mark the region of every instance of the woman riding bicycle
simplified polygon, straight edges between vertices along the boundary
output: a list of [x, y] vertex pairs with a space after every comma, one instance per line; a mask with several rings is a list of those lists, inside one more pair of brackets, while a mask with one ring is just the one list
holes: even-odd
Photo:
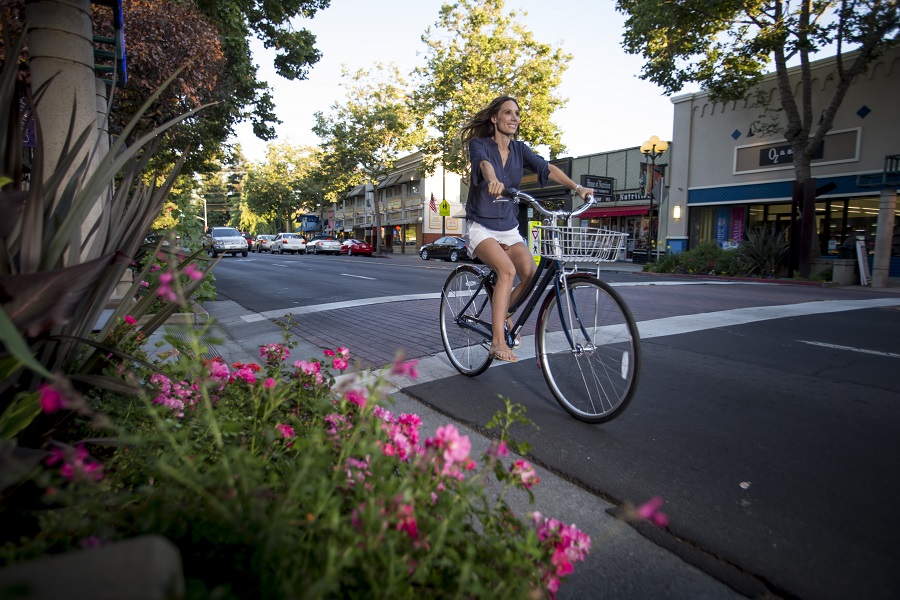
[[520, 282], [528, 282], [535, 272], [535, 261], [519, 232], [518, 205], [511, 202], [497, 202], [505, 188], [519, 188], [525, 166], [537, 174], [539, 183], [543, 188], [549, 180], [574, 190], [582, 199], [593, 193], [592, 189], [579, 186], [557, 167], [537, 155], [524, 143], [515, 139], [520, 123], [520, 111], [517, 101], [509, 96], [500, 96], [478, 112], [461, 130], [462, 147], [468, 150], [471, 172], [469, 192], [466, 204], [467, 222], [466, 236], [470, 255], [479, 259], [497, 274], [492, 303], [492, 340], [490, 354], [501, 361], [515, 362], [518, 358], [505, 341], [505, 329], [508, 307], [515, 302], [527, 286], [521, 285], [513, 289], [514, 280], [517, 274]]

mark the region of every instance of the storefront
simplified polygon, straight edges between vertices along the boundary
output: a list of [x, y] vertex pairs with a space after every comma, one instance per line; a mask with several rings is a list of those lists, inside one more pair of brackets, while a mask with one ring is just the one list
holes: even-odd
[[[781, 135], [766, 135], [754, 126], [761, 110], [746, 103], [714, 104], [705, 92], [674, 97], [674, 145], [668, 189], [670, 209], [659, 213], [666, 226], [666, 241], [686, 240], [689, 248], [712, 240], [725, 249], [741, 242], [749, 231], [764, 225], [785, 233], [789, 240], [800, 233], [799, 195], [794, 193], [794, 170], [791, 147]], [[881, 185], [869, 185], [869, 181], [880, 181], [888, 156], [900, 154], [896, 134], [897, 124], [896, 99], [900, 94], [900, 78], [895, 76], [900, 64], [900, 48], [894, 48], [875, 61], [864, 76], [856, 78], [834, 118], [833, 125], [811, 158], [811, 173], [816, 189], [814, 259], [838, 257], [845, 241], [862, 240], [872, 262], [881, 214], [887, 247], [893, 249], [890, 259], [890, 276], [900, 276], [900, 244], [892, 244], [893, 232], [900, 232], [900, 222], [894, 209], [896, 189], [883, 190]], [[814, 80], [818, 80], [812, 100], [814, 110], [823, 110], [834, 92], [836, 82], [827, 75], [834, 66], [834, 57], [811, 63]], [[770, 74], [759, 86], [762, 91], [775, 89], [775, 79]]]

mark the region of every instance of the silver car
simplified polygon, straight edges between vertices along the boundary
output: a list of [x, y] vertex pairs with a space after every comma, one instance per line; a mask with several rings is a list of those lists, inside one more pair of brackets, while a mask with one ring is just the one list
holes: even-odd
[[207, 251], [210, 256], [214, 258], [222, 254], [230, 253], [233, 257], [240, 253], [245, 258], [248, 254], [248, 245], [247, 241], [239, 231], [232, 227], [212, 227], [208, 235], [206, 242], [208, 244]]
[[271, 253], [283, 254], [287, 253], [294, 254], [298, 253], [307, 254], [307, 245], [305, 240], [300, 233], [280, 233], [275, 236], [271, 243]]
[[340, 241], [330, 236], [317, 236], [310, 241], [307, 247], [309, 252], [316, 254], [322, 253], [340, 255], [342, 245]]

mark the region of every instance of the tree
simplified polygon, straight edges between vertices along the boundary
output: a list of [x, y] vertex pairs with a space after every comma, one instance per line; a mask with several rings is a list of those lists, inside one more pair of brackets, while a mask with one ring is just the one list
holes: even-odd
[[[768, 106], [763, 95], [752, 96], [751, 102], [768, 112], [762, 126], [769, 131], [782, 133], [792, 149], [795, 175], [795, 196], [799, 197], [802, 214], [799, 241], [791, 237], [791, 244], [799, 250], [799, 276], [808, 277], [810, 272], [810, 251], [814, 237], [815, 181], [811, 176], [811, 157], [833, 125], [833, 120], [855, 77], [864, 72], [869, 63], [897, 41], [900, 11], [897, 0], [844, 0], [837, 2], [802, 0], [796, 3], [774, 0], [737, 3], [726, 0], [680, 0], [676, 2], [659, 2], [655, 0], [617, 0], [617, 10], [627, 15], [623, 46], [630, 54], [640, 54], [646, 59], [641, 77], [657, 84], [668, 94], [678, 93], [688, 82], [698, 83], [709, 91], [711, 100], [725, 102], [745, 99], [764, 76], [764, 70], [774, 63], [777, 89], [777, 107]], [[814, 110], [810, 63], [812, 55], [827, 49], [837, 53], [832, 76], [836, 84], [821, 113]], [[791, 82], [787, 67], [791, 60], [800, 60], [799, 82]]]
[[[317, 111], [313, 130], [320, 139], [323, 152], [320, 176], [328, 185], [324, 188], [335, 201], [355, 186], [364, 183], [374, 183], [392, 170], [394, 162], [402, 152], [416, 148], [423, 140], [423, 131], [414, 128], [415, 120], [411, 105], [406, 102], [407, 82], [395, 65], [385, 66], [378, 62], [372, 69], [362, 69], [353, 74], [344, 71], [342, 86], [346, 91], [344, 104], [334, 103], [329, 116]], [[381, 208], [376, 194], [375, 203], [376, 249], [381, 254], [385, 252], [381, 235]]]
[[449, 170], [464, 174], [469, 170], [459, 144], [459, 133], [464, 123], [476, 112], [498, 95], [508, 94], [517, 98], [523, 115], [520, 137], [532, 144], [549, 146], [551, 158], [559, 156], [565, 149], [561, 142], [561, 133], [550, 117], [566, 103], [554, 93], [572, 57], [561, 50], [539, 42], [517, 19], [528, 14], [514, 11], [504, 15], [504, 0], [462, 0], [442, 6], [438, 20], [421, 38], [427, 46], [425, 67], [415, 70], [420, 80], [411, 99], [418, 113], [420, 127], [437, 133], [425, 143], [425, 172], [432, 172], [437, 159]]
[[[270, 143], [267, 147], [266, 161], [256, 164], [250, 164], [242, 183], [241, 198], [250, 213], [258, 217], [258, 223], [266, 222], [272, 230], [291, 231], [298, 210], [312, 210], [320, 184], [315, 178], [319, 163], [318, 153], [315, 149], [307, 147], [295, 147], [285, 143], [281, 144]], [[254, 220], [253, 216], [241, 214], [241, 226], [250, 225]]]

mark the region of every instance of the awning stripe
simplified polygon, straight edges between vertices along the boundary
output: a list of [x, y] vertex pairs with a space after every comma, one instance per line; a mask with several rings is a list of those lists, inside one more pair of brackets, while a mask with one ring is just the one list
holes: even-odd
[[618, 216], [631, 216], [648, 214], [649, 210], [649, 206], [627, 206], [623, 207], [593, 208], [579, 215], [579, 218], [594, 218]]

